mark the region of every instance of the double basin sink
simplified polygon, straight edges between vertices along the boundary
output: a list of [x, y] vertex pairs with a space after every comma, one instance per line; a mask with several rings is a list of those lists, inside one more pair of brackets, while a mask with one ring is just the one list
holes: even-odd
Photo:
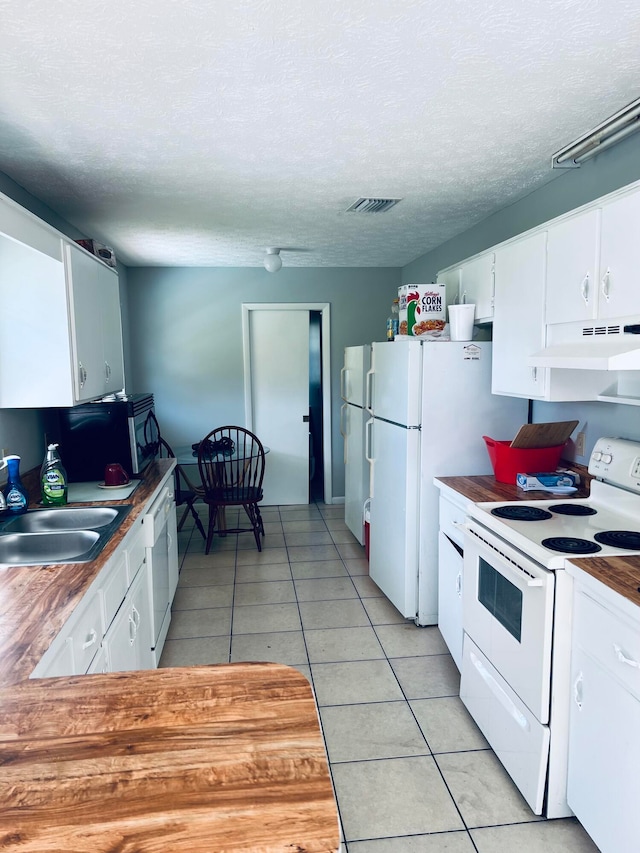
[[33, 510], [0, 522], [0, 564], [11, 565], [29, 565], [89, 562], [98, 556], [131, 509], [131, 505], [114, 507], [82, 507]]

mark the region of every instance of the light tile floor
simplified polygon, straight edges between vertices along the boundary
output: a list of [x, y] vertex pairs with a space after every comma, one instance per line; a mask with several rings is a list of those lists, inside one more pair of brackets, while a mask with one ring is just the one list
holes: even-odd
[[369, 578], [364, 551], [343, 522], [343, 506], [264, 507], [265, 538], [262, 552], [258, 552], [252, 534], [215, 538], [210, 555], [204, 555], [204, 541], [196, 529], [186, 526], [180, 534], [181, 575], [161, 667], [252, 660], [279, 662], [293, 666], [309, 677], [317, 698], [343, 832], [345, 853], [578, 853], [597, 853], [597, 849], [575, 819], [545, 821], [533, 815], [458, 699], [459, 674], [436, 627], [419, 628], [402, 617]]

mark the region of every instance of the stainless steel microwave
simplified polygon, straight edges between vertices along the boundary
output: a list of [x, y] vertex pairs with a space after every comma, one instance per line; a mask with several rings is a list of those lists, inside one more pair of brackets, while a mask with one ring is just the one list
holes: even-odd
[[157, 424], [154, 415], [154, 399], [152, 394], [132, 394], [121, 399], [97, 401], [68, 408], [53, 410], [56, 414], [47, 426], [48, 438], [59, 442], [59, 451], [70, 482], [90, 482], [103, 480], [105, 465], [118, 461], [132, 477], [140, 476], [146, 467], [157, 457], [159, 446]]

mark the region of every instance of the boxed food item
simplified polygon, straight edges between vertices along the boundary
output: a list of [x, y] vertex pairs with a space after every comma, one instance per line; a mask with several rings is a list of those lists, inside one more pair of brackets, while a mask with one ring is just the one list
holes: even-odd
[[107, 246], [92, 239], [78, 239], [74, 241], [82, 247], [100, 259], [108, 265], [115, 268], [116, 266], [116, 259], [114, 250]]
[[401, 286], [398, 290], [399, 302], [399, 335], [439, 338], [443, 335], [446, 324], [446, 285], [442, 284], [432, 283], [428, 284], [413, 284]]
[[520, 489], [527, 490], [538, 490], [577, 487], [580, 481], [580, 474], [569, 471], [562, 470], [553, 472], [525, 473], [518, 473], [516, 479], [517, 485]]

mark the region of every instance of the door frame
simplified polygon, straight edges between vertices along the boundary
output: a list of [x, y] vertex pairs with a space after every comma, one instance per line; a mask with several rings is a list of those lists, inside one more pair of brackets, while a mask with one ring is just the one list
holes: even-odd
[[331, 416], [330, 303], [242, 303], [242, 311], [245, 417], [247, 428], [253, 430], [252, 382], [250, 336], [250, 313], [254, 311], [285, 310], [298, 311], [303, 310], [308, 312], [315, 311], [321, 314], [322, 343], [321, 350], [322, 374], [323, 422], [322, 432], [324, 499], [326, 504], [333, 504], [332, 485]]

